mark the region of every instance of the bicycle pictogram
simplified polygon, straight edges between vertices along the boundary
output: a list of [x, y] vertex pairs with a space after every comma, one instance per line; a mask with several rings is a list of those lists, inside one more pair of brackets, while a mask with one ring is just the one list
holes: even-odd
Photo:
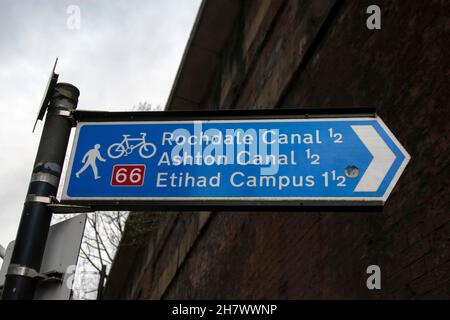
[[[156, 147], [153, 143], [147, 142], [145, 138], [147, 133], [141, 132], [141, 138], [130, 138], [129, 134], [122, 135], [124, 139], [119, 143], [114, 143], [108, 148], [107, 152], [110, 158], [115, 159], [119, 158], [123, 156], [127, 156], [131, 154], [135, 149], [139, 148], [139, 155], [143, 158], [148, 159], [154, 156], [156, 152]], [[140, 143], [134, 143], [138, 141]]]

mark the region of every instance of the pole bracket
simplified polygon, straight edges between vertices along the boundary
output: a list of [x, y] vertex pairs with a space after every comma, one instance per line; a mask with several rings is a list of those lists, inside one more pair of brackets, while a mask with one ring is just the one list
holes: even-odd
[[85, 213], [94, 212], [95, 210], [90, 206], [73, 205], [69, 204], [52, 203], [47, 205], [52, 211], [55, 214], [62, 214], [81, 213]]
[[75, 205], [69, 204], [61, 204], [57, 199], [53, 197], [51, 203], [46, 205], [52, 210], [53, 214], [62, 214], [79, 213], [83, 213], [94, 212], [95, 210], [90, 206]]
[[71, 110], [63, 109], [54, 108], [48, 111], [49, 115], [56, 115], [65, 117], [69, 118], [73, 117]]
[[48, 110], [48, 115], [62, 116], [63, 117], [67, 118], [72, 124], [72, 126], [75, 126], [77, 122], [76, 121], [73, 114], [73, 111], [71, 110], [66, 109], [64, 106], [57, 106], [54, 108], [52, 108]]
[[25, 203], [34, 202], [36, 202], [44, 204], [50, 204], [54, 201], [52, 197], [43, 196], [39, 196], [34, 194], [29, 194], [26, 196]]
[[63, 273], [56, 271], [51, 271], [44, 273], [40, 273], [35, 270], [36, 269], [25, 267], [27, 266], [23, 266], [16, 264], [10, 264], [7, 270], [7, 275], [11, 275], [27, 277], [30, 278], [45, 281], [55, 281], [62, 282], [62, 279]]
[[96, 211], [90, 206], [77, 205], [67, 204], [62, 204], [53, 196], [45, 197], [47, 196], [40, 196], [32, 194], [28, 194], [24, 203], [35, 202], [47, 205], [51, 209], [54, 214], [84, 213], [93, 212]]

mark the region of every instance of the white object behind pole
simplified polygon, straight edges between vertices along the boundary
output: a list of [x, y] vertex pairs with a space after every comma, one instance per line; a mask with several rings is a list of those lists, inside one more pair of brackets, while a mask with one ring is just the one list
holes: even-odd
[[1, 244], [0, 246], [0, 258], [4, 259], [6, 251], [6, 250]]
[[[74, 272], [77, 261], [82, 240], [83, 233], [86, 221], [86, 214], [80, 214], [72, 218], [51, 226], [49, 232], [45, 249], [44, 256], [40, 272], [43, 273], [54, 271], [63, 273], [63, 283], [51, 281], [42, 281], [35, 293], [34, 300], [69, 300]], [[8, 246], [2, 266], [0, 270], [0, 287], [4, 286], [5, 277], [11, 258], [15, 242], [13, 240]]]

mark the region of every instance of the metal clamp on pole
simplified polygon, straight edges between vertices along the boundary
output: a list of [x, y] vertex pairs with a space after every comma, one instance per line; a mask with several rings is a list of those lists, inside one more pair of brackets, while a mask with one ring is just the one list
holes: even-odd
[[56, 108], [48, 111], [48, 115], [52, 115], [61, 116], [66, 118], [71, 121], [72, 125], [72, 126], [76, 126], [76, 121], [71, 110], [64, 109], [64, 106], [59, 106], [62, 108]]
[[62, 279], [63, 273], [55, 271], [53, 271], [46, 273], [40, 273], [38, 272], [34, 269], [23, 266], [21, 266], [16, 264], [12, 264], [8, 267], [7, 271], [7, 275], [13, 275], [26, 277], [39, 280], [42, 281], [55, 281], [62, 282]]
[[10, 264], [7, 270], [7, 275], [14, 275], [26, 277], [31, 278], [45, 278], [45, 276], [41, 274], [34, 269], [23, 266], [22, 266], [15, 264]]
[[62, 109], [53, 109], [48, 112], [49, 115], [56, 115], [65, 117], [69, 118], [72, 117], [72, 112], [70, 110]]
[[29, 194], [26, 196], [25, 203], [34, 202], [45, 204], [51, 204], [53, 201], [52, 197], [38, 196], [39, 195]]
[[50, 173], [44, 172], [36, 172], [38, 173], [33, 173], [31, 178], [30, 182], [43, 182], [49, 184], [54, 187], [57, 188], [58, 188], [59, 184], [59, 177], [56, 176]]

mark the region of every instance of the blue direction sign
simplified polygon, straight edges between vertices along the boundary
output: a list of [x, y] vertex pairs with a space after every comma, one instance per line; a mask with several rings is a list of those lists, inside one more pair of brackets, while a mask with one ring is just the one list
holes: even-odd
[[164, 121], [142, 122], [87, 122], [78, 124], [62, 197], [66, 201], [127, 201], [137, 203], [141, 201], [166, 201], [172, 203], [190, 201], [200, 201], [206, 204], [210, 201], [240, 202], [245, 201], [314, 204], [336, 204], [340, 205], [365, 204], [383, 205], [409, 160], [411, 158], [378, 116], [357, 118], [277, 119], [241, 120]]

